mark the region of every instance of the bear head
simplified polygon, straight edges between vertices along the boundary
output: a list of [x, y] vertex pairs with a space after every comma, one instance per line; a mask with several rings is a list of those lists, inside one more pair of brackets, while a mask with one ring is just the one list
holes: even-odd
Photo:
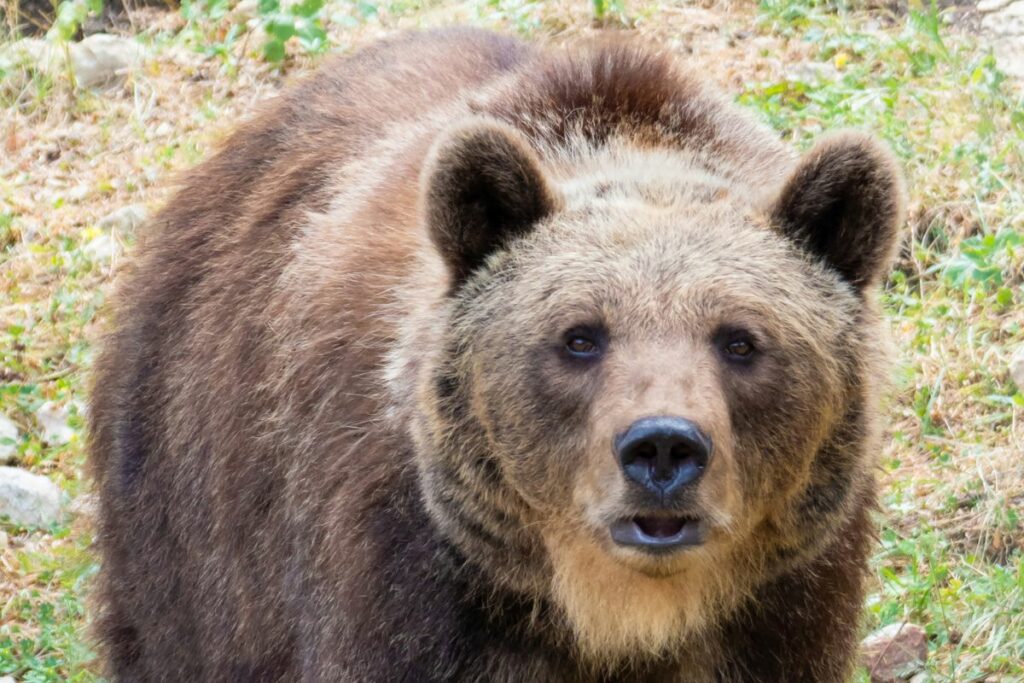
[[422, 174], [421, 216], [448, 277], [448, 295], [421, 323], [413, 431], [424, 498], [437, 526], [498, 582], [555, 605], [580, 650], [596, 662], [657, 655], [686, 637], [698, 637], [763, 581], [816, 554], [840, 532], [860, 491], [871, 484], [874, 390], [879, 372], [879, 324], [872, 298], [892, 259], [903, 209], [901, 177], [888, 152], [865, 135], [849, 132], [826, 137], [787, 170], [771, 197], [751, 197], [737, 184], [696, 168], [680, 152], [608, 144], [594, 167], [544, 151], [506, 123], [477, 117], [453, 127], [434, 146]]

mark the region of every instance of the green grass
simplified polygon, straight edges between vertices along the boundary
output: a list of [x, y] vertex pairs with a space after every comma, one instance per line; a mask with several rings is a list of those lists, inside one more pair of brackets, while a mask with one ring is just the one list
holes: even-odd
[[[930, 634], [927, 681], [1024, 680], [1024, 427], [1024, 396], [1005, 371], [1011, 354], [1024, 346], [1024, 88], [1006, 79], [985, 42], [945, 23], [948, 16], [920, 1], [905, 15], [862, 9], [860, 2], [762, 0], [756, 7], [736, 7], [714, 30], [697, 35], [722, 54], [707, 55], [707, 71], [792, 143], [803, 149], [819, 134], [848, 125], [871, 130], [888, 141], [906, 168], [911, 199], [907, 241], [883, 295], [897, 357], [887, 409], [887, 438], [880, 473], [884, 486], [873, 581], [865, 612], [865, 631], [910, 619]], [[683, 13], [649, 3], [472, 0], [456, 5], [434, 1], [305, 3], [297, 10], [265, 1], [246, 19], [221, 1], [186, 4], [176, 20], [143, 22], [139, 38], [150, 52], [145, 64], [118, 94], [99, 94], [75, 89], [60, 70], [46, 72], [0, 57], [0, 103], [13, 121], [0, 123], [0, 141], [12, 161], [0, 163], [0, 409], [19, 425], [18, 465], [52, 476], [73, 500], [89, 493], [84, 478], [80, 412], [104, 300], [123, 253], [100, 257], [90, 246], [103, 237], [128, 245], [134, 237], [98, 227], [101, 216], [125, 204], [141, 202], [153, 209], [168, 196], [167, 178], [207, 156], [214, 143], [258, 101], [316, 65], [324, 52], [354, 50], [386, 30], [462, 21], [532, 36], [576, 37], [614, 15], [656, 40], [689, 30]], [[22, 681], [96, 681], [86, 632], [88, 583], [94, 572], [88, 514], [51, 530], [3, 527], [8, 540], [0, 545], [0, 672]], [[34, 415], [47, 401], [71, 407], [68, 420], [76, 435], [68, 444], [46, 443]]]

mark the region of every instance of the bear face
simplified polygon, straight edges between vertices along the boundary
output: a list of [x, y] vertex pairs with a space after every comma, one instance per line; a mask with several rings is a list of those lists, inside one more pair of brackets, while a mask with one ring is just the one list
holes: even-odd
[[497, 121], [477, 120], [453, 128], [435, 147], [423, 173], [422, 211], [428, 231], [451, 276], [450, 298], [426, 329], [422, 348], [439, 349], [421, 366], [414, 431], [425, 497], [436, 522], [472, 558], [486, 566], [499, 555], [515, 559], [497, 574], [502, 582], [558, 605], [580, 649], [590, 660], [611, 662], [660, 654], [679, 640], [709, 630], [760, 582], [823, 547], [846, 517], [849, 501], [868, 476], [868, 455], [857, 450], [872, 426], [860, 409], [872, 390], [873, 310], [869, 295], [889, 264], [902, 209], [900, 178], [886, 152], [855, 133], [833, 137], [809, 151], [774, 197], [753, 202], [728, 184], [661, 150], [603, 148], [614, 178], [566, 172], [539, 154], [521, 133]]

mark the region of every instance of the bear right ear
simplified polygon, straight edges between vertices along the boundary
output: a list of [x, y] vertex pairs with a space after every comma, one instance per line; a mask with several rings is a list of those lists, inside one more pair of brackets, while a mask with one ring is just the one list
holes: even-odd
[[457, 127], [449, 132], [435, 146], [426, 167], [423, 184], [425, 217], [430, 235], [451, 273], [454, 289], [485, 261], [488, 255], [513, 239], [529, 232], [536, 223], [556, 210], [558, 202], [549, 185], [536, 154], [523, 135], [509, 126], [492, 120], [479, 120]]
[[857, 290], [863, 291], [877, 283], [890, 267], [904, 215], [904, 188], [902, 176], [890, 152], [867, 135], [854, 131], [832, 135], [816, 144], [798, 163], [770, 212], [773, 225], [781, 232], [836, 271]]

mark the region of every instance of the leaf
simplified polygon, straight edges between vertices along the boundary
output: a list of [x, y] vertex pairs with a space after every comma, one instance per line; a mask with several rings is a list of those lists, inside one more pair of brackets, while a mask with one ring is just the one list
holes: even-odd
[[299, 27], [297, 33], [301, 46], [308, 52], [319, 52], [324, 50], [328, 44], [328, 37], [326, 32], [318, 22], [303, 22]]
[[296, 5], [291, 8], [291, 14], [295, 16], [299, 16], [307, 18], [312, 18], [316, 16], [325, 3], [325, 0], [303, 0], [302, 2]]
[[282, 45], [283, 51], [283, 43], [298, 33], [296, 25], [296, 19], [287, 15], [279, 14], [274, 16], [267, 22], [265, 27], [268, 33], [274, 36]]
[[272, 39], [263, 44], [263, 55], [266, 60], [275, 63], [279, 63], [285, 58], [285, 47], [283, 41]]
[[265, 15], [277, 12], [280, 10], [280, 0], [258, 0], [258, 11], [260, 15]]

